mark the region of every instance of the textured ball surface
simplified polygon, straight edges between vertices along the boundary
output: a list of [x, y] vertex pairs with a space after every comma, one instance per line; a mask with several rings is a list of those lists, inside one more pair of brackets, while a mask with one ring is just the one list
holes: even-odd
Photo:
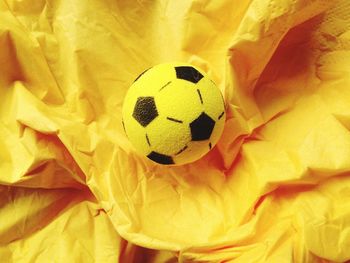
[[169, 165], [178, 165], [192, 162], [199, 159], [214, 147], [222, 133], [225, 120], [225, 111], [224, 102], [220, 91], [214, 83], [203, 71], [190, 65], [174, 63], [167, 63], [152, 67], [139, 75], [129, 89], [124, 101], [122, 114], [124, 128], [127, 136], [137, 151], [157, 163]]

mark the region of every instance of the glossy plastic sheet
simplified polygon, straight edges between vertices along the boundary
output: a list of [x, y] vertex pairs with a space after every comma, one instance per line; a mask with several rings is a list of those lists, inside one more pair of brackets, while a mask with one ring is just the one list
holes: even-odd
[[[54, 1], [2, 0], [0, 4], [0, 181], [0, 257], [2, 262], [276, 262], [346, 262], [350, 257], [350, 2], [321, 0], [171, 1], [58, 0]], [[176, 167], [160, 166], [136, 154], [125, 136], [121, 123], [121, 108], [126, 91], [136, 76], [145, 69], [157, 64], [170, 61], [182, 61], [200, 67], [212, 77], [223, 92], [227, 108], [225, 130], [217, 146], [202, 159], [192, 164]]]

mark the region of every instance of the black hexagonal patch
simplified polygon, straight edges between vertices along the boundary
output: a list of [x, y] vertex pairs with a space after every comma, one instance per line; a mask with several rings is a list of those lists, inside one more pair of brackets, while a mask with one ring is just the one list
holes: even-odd
[[177, 78], [182, 79], [195, 83], [199, 82], [203, 77], [203, 76], [199, 71], [194, 68], [190, 66], [177, 66], [179, 67], [175, 67], [176, 73]]
[[174, 164], [174, 162], [171, 156], [166, 155], [162, 154], [152, 151], [147, 157], [155, 162], [156, 162], [160, 164], [166, 164], [164, 165]]
[[132, 116], [143, 126], [145, 127], [151, 122], [158, 116], [158, 114], [154, 99], [153, 97], [139, 97], [136, 102]]
[[215, 121], [206, 114], [203, 111], [200, 116], [195, 120], [190, 123], [190, 127], [191, 131], [192, 141], [200, 141], [209, 139], [212, 133], [213, 129], [215, 125]]

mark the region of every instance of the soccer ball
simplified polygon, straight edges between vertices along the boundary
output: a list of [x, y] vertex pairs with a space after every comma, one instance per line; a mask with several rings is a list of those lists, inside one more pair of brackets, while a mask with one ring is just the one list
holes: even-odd
[[131, 86], [126, 95], [123, 106], [122, 114], [125, 133], [137, 151], [157, 163], [168, 165], [178, 165], [192, 162], [199, 159], [214, 147], [222, 133], [225, 120], [225, 105], [220, 91], [214, 83], [203, 71], [190, 65], [175, 63], [168, 63], [155, 66], [140, 74]]

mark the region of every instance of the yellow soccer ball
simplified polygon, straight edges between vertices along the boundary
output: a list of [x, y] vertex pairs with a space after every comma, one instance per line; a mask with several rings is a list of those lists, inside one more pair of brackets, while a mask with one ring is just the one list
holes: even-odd
[[125, 98], [122, 111], [124, 129], [127, 136], [137, 151], [157, 163], [168, 165], [179, 165], [192, 162], [199, 159], [214, 147], [222, 133], [225, 121], [225, 106], [221, 92], [210, 78], [201, 70], [188, 64], [172, 63], [167, 63], [155, 66], [147, 70], [138, 76], [128, 91]]

